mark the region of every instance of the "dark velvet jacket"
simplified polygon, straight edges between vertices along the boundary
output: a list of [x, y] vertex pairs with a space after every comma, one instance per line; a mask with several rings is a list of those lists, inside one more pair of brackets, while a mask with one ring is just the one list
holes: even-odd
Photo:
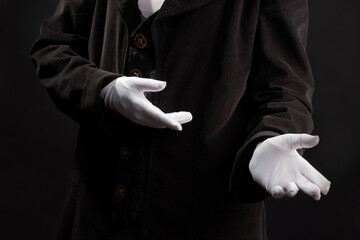
[[[157, 78], [167, 82], [166, 89], [153, 95], [153, 103], [165, 112], [184, 110], [193, 113], [193, 121], [184, 125], [182, 133], [166, 129], [152, 129], [136, 125], [120, 115], [104, 108], [98, 93], [106, 84], [120, 76], [128, 74], [126, 67], [129, 46], [134, 42], [130, 37], [139, 23], [140, 15], [136, 0], [61, 0], [54, 14], [43, 23], [40, 35], [33, 47], [31, 56], [40, 79], [58, 108], [80, 123], [79, 138], [59, 239], [147, 239], [151, 240], [174, 239], [266, 239], [264, 228], [263, 200], [267, 195], [251, 178], [248, 168], [249, 161], [256, 144], [268, 137], [286, 133], [311, 133], [313, 126], [311, 116], [312, 106], [313, 80], [305, 48], [306, 44], [308, 17], [308, 0], [166, 0], [156, 17], [151, 27]], [[136, 182], [136, 175], [142, 171], [146, 171], [146, 180], [144, 184]]]

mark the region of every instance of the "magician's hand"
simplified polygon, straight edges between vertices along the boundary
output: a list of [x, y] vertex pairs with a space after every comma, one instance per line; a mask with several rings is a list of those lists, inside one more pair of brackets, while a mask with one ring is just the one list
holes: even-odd
[[268, 191], [273, 197], [280, 198], [284, 196], [293, 197], [296, 195], [299, 189], [305, 193], [311, 196], [316, 200], [320, 200], [321, 193], [325, 195], [328, 193], [330, 186], [330, 182], [301, 156], [300, 156], [296, 150], [302, 148], [310, 148], [316, 146], [319, 141], [319, 137], [306, 134], [285, 134], [270, 138], [259, 144], [256, 148], [250, 161], [249, 166], [250, 171], [255, 181]]
[[127, 77], [123, 76], [118, 78], [110, 83], [101, 90], [100, 95], [104, 100], [105, 107], [113, 110], [121, 114], [133, 122], [140, 125], [155, 128], [169, 128], [173, 130], [180, 131], [182, 130], [182, 124], [192, 121], [192, 116], [190, 112], [182, 112], [165, 113], [155, 106], [144, 96], [144, 92], [158, 92], [163, 90], [166, 86], [166, 82], [151, 79], [135, 77]]

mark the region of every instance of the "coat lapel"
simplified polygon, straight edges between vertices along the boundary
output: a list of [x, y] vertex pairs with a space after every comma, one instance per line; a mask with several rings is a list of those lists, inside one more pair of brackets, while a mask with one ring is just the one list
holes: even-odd
[[213, 1], [214, 0], [165, 0], [162, 7], [160, 9], [158, 13], [157, 19], [159, 20], [165, 18], [175, 16], [187, 12]]

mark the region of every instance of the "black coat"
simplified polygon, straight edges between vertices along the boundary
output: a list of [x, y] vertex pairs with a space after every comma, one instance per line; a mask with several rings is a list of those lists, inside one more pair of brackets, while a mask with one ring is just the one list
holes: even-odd
[[[313, 126], [311, 116], [312, 106], [313, 80], [305, 48], [308, 18], [308, 0], [166, 0], [156, 17], [151, 29], [155, 55], [155, 63], [158, 79], [167, 81], [166, 89], [154, 95], [154, 104], [165, 112], [185, 110], [193, 114], [193, 121], [184, 125], [182, 133], [166, 129], [152, 129], [136, 125], [120, 115], [105, 109], [99, 97], [100, 89], [114, 79], [127, 73], [125, 69], [128, 49], [133, 40], [128, 38], [137, 25], [140, 13], [135, 0], [61, 0], [53, 16], [46, 20], [42, 26], [41, 33], [32, 50], [32, 59], [37, 66], [38, 75], [58, 108], [76, 120], [80, 125], [79, 140], [59, 239], [113, 239], [119, 229], [124, 233], [136, 225], [139, 238], [152, 240], [173, 239], [266, 239], [264, 228], [263, 200], [267, 195], [252, 179], [248, 170], [248, 162], [257, 143], [268, 137], [286, 133], [311, 133]], [[146, 183], [136, 182], [134, 176], [146, 171]], [[140, 216], [141, 221], [134, 225], [130, 220]], [[121, 214], [114, 213], [114, 209], [120, 209]]]

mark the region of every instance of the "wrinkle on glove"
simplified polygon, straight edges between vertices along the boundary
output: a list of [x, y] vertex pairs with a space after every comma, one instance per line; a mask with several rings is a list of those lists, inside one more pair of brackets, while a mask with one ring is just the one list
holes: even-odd
[[321, 193], [325, 195], [328, 193], [331, 183], [307, 161], [297, 152], [297, 149], [306, 148], [311, 148], [317, 145], [319, 141], [319, 137], [306, 134], [285, 134], [275, 137], [269, 138], [257, 146], [250, 161], [249, 166], [250, 171], [255, 181], [268, 191], [274, 198], [280, 198], [285, 196], [294, 197], [297, 193], [300, 190], [317, 200], [321, 199]]
[[175, 112], [166, 114], [154, 105], [145, 97], [144, 92], [158, 92], [163, 90], [166, 86], [166, 82], [151, 79], [134, 77], [119, 77], [103, 88], [100, 93], [100, 97], [104, 99], [104, 106], [121, 114], [133, 122], [140, 125], [155, 128], [169, 128], [178, 131], [182, 131], [182, 124], [192, 121], [192, 116], [190, 112]]

